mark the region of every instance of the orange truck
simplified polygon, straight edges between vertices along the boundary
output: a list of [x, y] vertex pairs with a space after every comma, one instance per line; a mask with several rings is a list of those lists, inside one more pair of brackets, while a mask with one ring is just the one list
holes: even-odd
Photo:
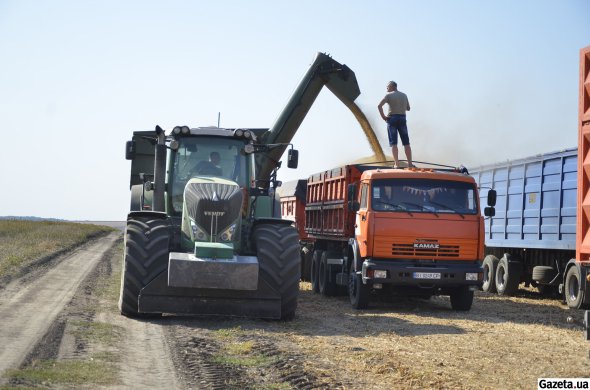
[[[471, 308], [475, 291], [481, 287], [483, 278], [481, 263], [484, 251], [484, 226], [477, 185], [465, 168], [422, 168], [392, 169], [390, 165], [368, 164], [353, 164], [314, 174], [307, 179], [305, 202], [293, 192], [282, 194], [283, 213], [291, 213], [298, 227], [304, 226], [300, 238], [303, 275], [309, 274], [313, 291], [328, 296], [348, 292], [352, 308], [365, 309], [376, 294], [406, 294], [425, 297], [436, 295], [449, 295], [452, 309], [465, 311]], [[484, 215], [493, 215], [496, 192], [490, 189]], [[295, 212], [288, 204], [304, 205], [304, 214]]]

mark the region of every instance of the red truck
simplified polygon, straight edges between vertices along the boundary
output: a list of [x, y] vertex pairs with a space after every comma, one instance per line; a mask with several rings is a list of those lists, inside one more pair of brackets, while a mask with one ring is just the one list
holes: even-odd
[[[590, 46], [580, 50], [579, 110], [578, 131], [578, 184], [576, 246], [576, 262], [567, 273], [566, 278], [572, 278], [575, 283], [570, 282], [571, 288], [565, 290], [566, 298], [580, 300], [586, 309], [590, 307]], [[586, 340], [590, 340], [590, 311], [585, 311]]]
[[[307, 180], [305, 201], [291, 192], [282, 192], [283, 213], [291, 212], [300, 230], [300, 235], [303, 275], [310, 274], [313, 291], [330, 296], [347, 290], [352, 306], [357, 309], [366, 308], [374, 294], [402, 293], [420, 296], [449, 295], [453, 310], [469, 310], [472, 306], [474, 290], [481, 288], [484, 229], [476, 183], [466, 169], [428, 168], [394, 169], [385, 164], [352, 164], [311, 175]], [[485, 215], [494, 215], [495, 191], [491, 190], [488, 195], [488, 206], [485, 210]], [[292, 212], [297, 202], [305, 207], [305, 214]]]

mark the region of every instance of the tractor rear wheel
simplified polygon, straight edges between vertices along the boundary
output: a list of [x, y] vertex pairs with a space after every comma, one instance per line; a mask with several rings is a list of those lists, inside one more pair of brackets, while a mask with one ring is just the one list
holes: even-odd
[[281, 320], [290, 320], [294, 318], [298, 300], [300, 275], [301, 275], [298, 231], [293, 226], [280, 224], [263, 223], [256, 225], [253, 234], [256, 246], [259, 265], [259, 284], [262, 280], [281, 295]]
[[167, 269], [169, 253], [169, 232], [167, 219], [148, 215], [128, 217], [125, 233], [125, 246], [119, 303], [120, 314], [131, 317], [136, 317], [142, 315], [138, 310], [138, 299], [141, 290], [159, 274]]

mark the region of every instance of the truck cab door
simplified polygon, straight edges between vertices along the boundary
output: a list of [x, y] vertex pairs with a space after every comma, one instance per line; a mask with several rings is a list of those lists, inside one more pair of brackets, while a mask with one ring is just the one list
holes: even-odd
[[366, 257], [368, 253], [368, 205], [369, 187], [368, 183], [361, 183], [361, 187], [359, 193], [359, 203], [360, 205], [359, 210], [356, 215], [355, 228], [355, 237], [359, 246], [360, 257]]

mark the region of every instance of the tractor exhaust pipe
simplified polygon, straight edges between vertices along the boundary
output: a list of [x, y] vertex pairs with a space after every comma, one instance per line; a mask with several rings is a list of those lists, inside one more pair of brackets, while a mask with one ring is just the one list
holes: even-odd
[[167, 150], [165, 142], [165, 132], [160, 126], [156, 126], [155, 130], [157, 135], [157, 143], [155, 147], [154, 183], [153, 194], [153, 211], [165, 212], [165, 186], [166, 164], [166, 158]]

